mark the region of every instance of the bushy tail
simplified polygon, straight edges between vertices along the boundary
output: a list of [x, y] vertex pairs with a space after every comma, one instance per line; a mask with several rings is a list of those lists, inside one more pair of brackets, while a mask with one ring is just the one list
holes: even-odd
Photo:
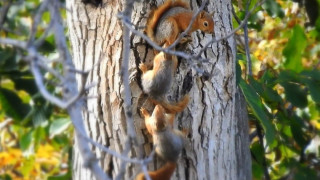
[[[176, 162], [167, 162], [166, 164], [159, 169], [155, 171], [150, 171], [148, 172], [151, 179], [154, 180], [170, 180], [171, 177], [175, 170], [176, 166]], [[137, 175], [136, 180], [144, 180], [146, 179], [144, 173], [141, 173]]]
[[166, 113], [174, 114], [180, 112], [182, 112], [187, 106], [189, 102], [189, 95], [185, 95], [180, 101], [174, 104], [170, 104], [169, 102], [165, 101], [160, 101], [153, 99], [151, 99], [152, 102], [157, 105], [158, 104], [159, 104], [165, 109]]
[[189, 9], [189, 4], [180, 0], [172, 1], [174, 0], [168, 0], [163, 4], [159, 6], [159, 7], [152, 11], [151, 11], [149, 16], [147, 20], [146, 30], [145, 30], [147, 34], [151, 40], [155, 41], [155, 36], [154, 34], [160, 20], [163, 15], [172, 8], [179, 7], [181, 7]]

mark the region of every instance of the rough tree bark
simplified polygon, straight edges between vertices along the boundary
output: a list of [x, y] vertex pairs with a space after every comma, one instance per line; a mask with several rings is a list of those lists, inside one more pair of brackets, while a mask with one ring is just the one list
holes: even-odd
[[[174, 86], [171, 91], [171, 100], [178, 100], [186, 90], [190, 93], [191, 100], [187, 109], [176, 117], [175, 126], [181, 128], [187, 129], [189, 133], [186, 144], [173, 179], [251, 179], [251, 160], [250, 156], [246, 107], [236, 86], [235, 77], [236, 48], [234, 38], [229, 39], [212, 45], [204, 54], [210, 59], [210, 63], [200, 65], [209, 75], [200, 75], [188, 65], [187, 61], [181, 60]], [[94, 82], [98, 85], [88, 91], [87, 95], [93, 97], [87, 100], [87, 108], [81, 112], [86, 122], [88, 134], [96, 141], [119, 152], [123, 151], [126, 139], [126, 124], [123, 106], [123, 86], [120, 76], [122, 44], [122, 24], [117, 18], [117, 13], [124, 8], [124, 0], [104, 0], [102, 6], [96, 7], [89, 5], [85, 5], [79, 0], [67, 0], [67, 7], [68, 26], [73, 53], [73, 58], [76, 68], [85, 70], [100, 62], [89, 75], [88, 83]], [[129, 67], [130, 82], [132, 97], [134, 122], [138, 138], [138, 144], [142, 145], [144, 154], [139, 153], [139, 146], [134, 146], [130, 153], [131, 157], [142, 157], [148, 155], [152, 149], [151, 137], [147, 134], [143, 121], [139, 115], [139, 110], [145, 99], [142, 94], [139, 84], [140, 75], [136, 69], [140, 61], [149, 62], [152, 58], [152, 51], [146, 47], [145, 41], [135, 35], [131, 35], [131, 55]], [[221, 0], [208, 3], [208, 11], [214, 11], [215, 31], [216, 37], [222, 37], [232, 30], [231, 0]], [[144, 26], [151, 5], [163, 3], [152, 1], [136, 2], [133, 10], [132, 21], [137, 27]], [[120, 160], [112, 157], [97, 148], [92, 148], [100, 159], [103, 169], [114, 178], [120, 170]], [[75, 142], [73, 162], [73, 179], [92, 179], [93, 177], [90, 172], [83, 168], [80, 156]], [[193, 43], [190, 48], [195, 54], [209, 40], [211, 36], [198, 33], [193, 35]], [[128, 164], [125, 173], [124, 179], [131, 179], [142, 169], [136, 165]], [[153, 164], [148, 165], [148, 170], [159, 168], [162, 163], [157, 157]], [[194, 10], [198, 8], [197, 1], [193, 0], [191, 6]], [[78, 79], [79, 85], [82, 80]]]

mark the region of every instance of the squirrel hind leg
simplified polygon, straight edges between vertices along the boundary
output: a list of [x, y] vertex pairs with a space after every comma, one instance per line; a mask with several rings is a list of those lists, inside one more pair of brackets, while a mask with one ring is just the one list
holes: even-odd
[[147, 66], [143, 63], [140, 63], [139, 66], [140, 71], [141, 70], [144, 75], [148, 70]]

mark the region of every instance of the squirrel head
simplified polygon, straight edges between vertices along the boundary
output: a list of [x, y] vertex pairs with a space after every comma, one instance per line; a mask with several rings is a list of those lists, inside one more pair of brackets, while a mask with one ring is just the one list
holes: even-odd
[[160, 131], [166, 128], [167, 125], [166, 122], [165, 110], [164, 109], [161, 105], [156, 105], [154, 109], [152, 114], [152, 118], [154, 118], [155, 122], [155, 130]]
[[213, 33], [214, 31], [214, 24], [212, 16], [213, 16], [213, 13], [210, 13], [210, 14], [204, 11], [203, 12], [202, 10], [198, 16], [197, 20], [198, 26], [200, 30], [206, 33]]

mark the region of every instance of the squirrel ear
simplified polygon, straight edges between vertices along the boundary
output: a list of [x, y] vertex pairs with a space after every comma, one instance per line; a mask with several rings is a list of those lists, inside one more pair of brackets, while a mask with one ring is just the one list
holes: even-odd
[[201, 11], [200, 14], [200, 18], [204, 18], [205, 16], [205, 11]]
[[213, 17], [214, 13], [215, 12], [213, 12], [208, 15], [211, 17]]

